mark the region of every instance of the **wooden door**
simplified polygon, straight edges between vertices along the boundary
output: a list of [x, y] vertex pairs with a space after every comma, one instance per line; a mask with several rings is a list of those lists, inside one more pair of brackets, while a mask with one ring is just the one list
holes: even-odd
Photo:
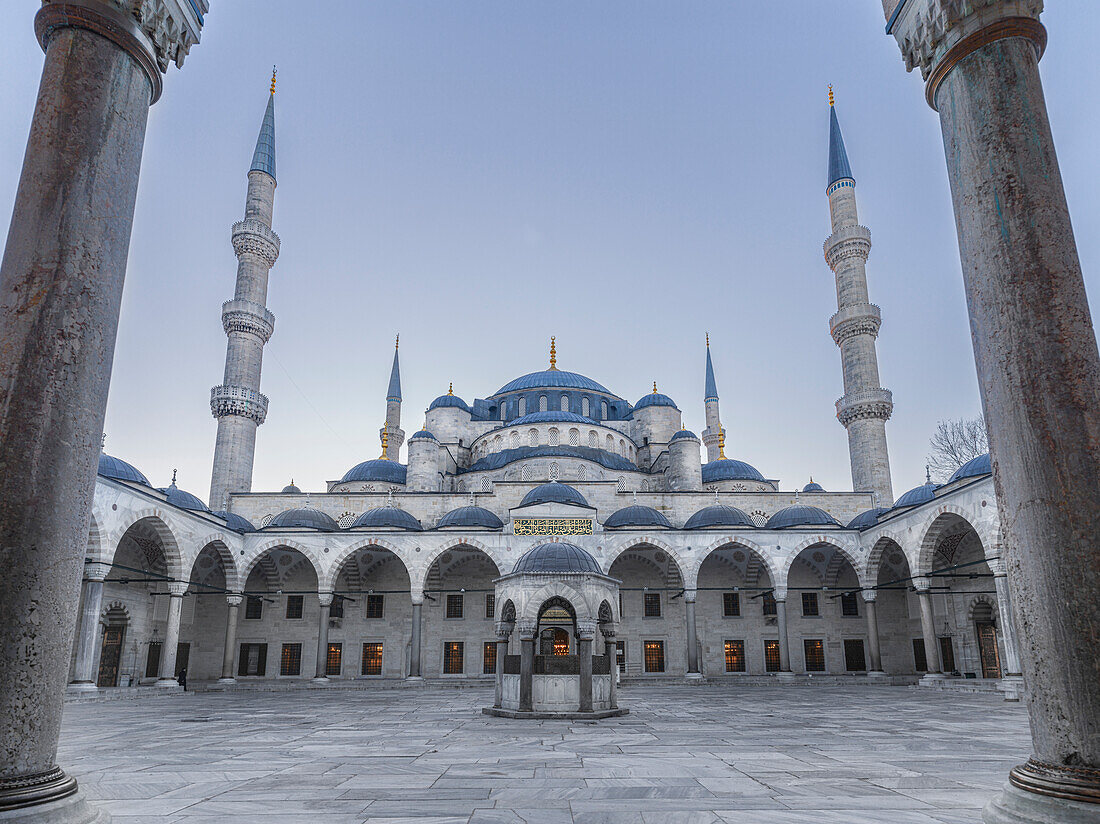
[[98, 687], [117, 687], [119, 670], [125, 626], [106, 626], [104, 631], [97, 682]]
[[995, 625], [991, 622], [981, 622], [976, 624], [980, 658], [983, 678], [1001, 678], [1001, 673]]

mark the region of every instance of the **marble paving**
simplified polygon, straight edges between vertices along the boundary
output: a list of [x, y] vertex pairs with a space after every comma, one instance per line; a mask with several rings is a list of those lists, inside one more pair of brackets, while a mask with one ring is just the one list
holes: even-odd
[[980, 807], [1003, 783], [1009, 768], [1027, 758], [1030, 742], [1025, 710], [994, 695], [944, 693], [899, 687], [634, 685], [620, 691], [630, 716], [597, 722], [521, 721], [484, 717], [479, 710], [493, 695], [486, 689], [369, 690], [190, 695], [67, 705], [58, 762], [78, 777], [85, 793], [111, 811], [117, 824], [145, 822], [276, 824], [303, 822], [394, 824], [699, 824], [733, 822], [767, 824], [978, 824]]

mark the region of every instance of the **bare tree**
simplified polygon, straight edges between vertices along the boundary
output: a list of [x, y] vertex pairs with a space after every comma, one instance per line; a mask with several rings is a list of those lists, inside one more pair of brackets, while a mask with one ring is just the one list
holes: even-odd
[[933, 478], [942, 483], [948, 479], [953, 472], [969, 460], [989, 451], [984, 419], [980, 416], [972, 418], [958, 419], [939, 422], [936, 430], [930, 440], [930, 452], [926, 460]]

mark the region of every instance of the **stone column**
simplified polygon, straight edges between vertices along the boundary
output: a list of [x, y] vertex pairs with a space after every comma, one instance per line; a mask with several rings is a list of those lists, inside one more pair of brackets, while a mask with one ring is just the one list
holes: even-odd
[[81, 576], [143, 144], [149, 107], [161, 91], [161, 73], [171, 58], [181, 61], [198, 36], [199, 22], [194, 5], [173, 0], [148, 0], [131, 13], [103, 0], [57, 0], [43, 4], [34, 21], [45, 59], [0, 272], [0, 538], [7, 561], [0, 584], [0, 809], [28, 812], [36, 821], [49, 814], [58, 822], [102, 820], [77, 791], [76, 782], [55, 764], [63, 698], [74, 638]]
[[169, 593], [169, 604], [166, 631], [161, 653], [160, 664], [156, 686], [166, 688], [178, 687], [175, 668], [180, 632], [180, 627], [182, 608], [182, 601], [188, 585], [184, 582], [173, 582], [168, 585]]
[[885, 675], [882, 668], [879, 631], [877, 617], [877, 607], [876, 602], [877, 590], [866, 589], [861, 592], [865, 605], [869, 646], [870, 669], [868, 673], [869, 677], [880, 677]]
[[617, 650], [615, 637], [616, 631], [612, 624], [606, 623], [600, 626], [605, 642], [605, 652], [608, 658], [609, 664], [610, 685], [609, 692], [609, 708], [617, 710]]
[[926, 99], [940, 114], [983, 408], [988, 429], [1012, 604], [1023, 644], [1020, 649], [1034, 749], [1032, 760], [1010, 772], [1009, 787], [983, 811], [986, 822], [1095, 821], [1100, 815], [1100, 609], [1100, 361], [1038, 69], [1047, 34], [1037, 18], [1043, 4], [1037, 0], [1001, 0], [989, 3], [949, 3], [909, 2], [889, 29], [901, 43], [907, 66], [920, 68], [927, 82]]
[[594, 622], [581, 622], [578, 626], [579, 693], [579, 711], [583, 713], [589, 713], [593, 711], [593, 663], [592, 658], [593, 640], [595, 636], [596, 626]]
[[686, 590], [684, 594], [687, 631], [687, 670], [686, 677], [690, 679], [701, 679], [701, 675], [699, 667], [698, 645], [696, 619], [696, 590]]
[[410, 658], [408, 680], [422, 680], [421, 671], [421, 643], [422, 609], [423, 594], [418, 598], [413, 598], [411, 616], [411, 631]]
[[926, 657], [926, 674], [921, 680], [939, 680], [943, 678], [938, 639], [935, 631], [933, 606], [931, 598], [930, 581], [927, 577], [918, 577], [913, 579], [917, 592], [920, 610], [922, 633]]
[[532, 620], [521, 620], [518, 624], [521, 646], [520, 698], [519, 705], [519, 711], [531, 712], [533, 705], [533, 680], [534, 652], [537, 629], [536, 622]]
[[1006, 701], [1020, 701], [1024, 695], [1024, 688], [1015, 623], [1010, 594], [1003, 559], [988, 562], [993, 574], [998, 606], [999, 619], [998, 624], [1003, 642], [1004, 654], [1000, 686]]
[[784, 680], [792, 676], [791, 668], [786, 608], [787, 590], [774, 589], [774, 593], [777, 609], [777, 619], [780, 655], [780, 670], [778, 677]]
[[239, 608], [244, 599], [241, 594], [234, 593], [226, 596], [227, 606], [227, 624], [226, 628], [221, 675], [217, 683], [228, 684], [236, 683], [234, 668], [236, 649], [236, 637]]
[[109, 573], [110, 565], [103, 563], [85, 564], [81, 614], [77, 640], [74, 679], [69, 686], [69, 691], [76, 692], [94, 693], [98, 691], [94, 668], [97, 639], [100, 635], [100, 615], [102, 607], [103, 582]]
[[327, 654], [329, 631], [329, 617], [333, 595], [331, 591], [318, 591], [319, 605], [318, 640], [315, 675], [311, 682], [318, 684], [328, 684], [330, 680], [327, 675]]
[[496, 648], [494, 708], [500, 709], [502, 705], [504, 669], [504, 660], [507, 654], [509, 640], [514, 628], [514, 622], [498, 622], [496, 628], [497, 635]]

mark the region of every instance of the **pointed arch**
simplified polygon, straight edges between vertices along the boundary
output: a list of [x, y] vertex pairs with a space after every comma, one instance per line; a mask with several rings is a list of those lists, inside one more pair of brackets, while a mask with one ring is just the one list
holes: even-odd
[[922, 531], [917, 545], [918, 549], [915, 568], [912, 574], [920, 576], [927, 575], [935, 568], [934, 555], [941, 540], [951, 527], [961, 521], [976, 534], [981, 544], [983, 557], [987, 558], [991, 555], [990, 548], [999, 546], [996, 536], [984, 534], [972, 512], [952, 504], [941, 504], [931, 511]]
[[215, 533], [208, 536], [201, 541], [199, 550], [190, 561], [189, 579], [193, 579], [195, 575], [195, 568], [204, 551], [211, 549], [221, 560], [225, 578], [225, 588], [233, 592], [239, 592], [243, 587], [244, 582], [240, 578], [236, 559], [229, 547], [229, 540], [222, 533]]
[[258, 565], [262, 558], [267, 557], [272, 550], [281, 549], [295, 550], [309, 561], [318, 582], [322, 581], [322, 570], [324, 566], [317, 555], [315, 550], [292, 539], [284, 537], [270, 540], [256, 547], [242, 568], [240, 574], [242, 586], [247, 585], [248, 578], [254, 568]]
[[175, 530], [170, 525], [173, 519], [166, 511], [156, 507], [150, 507], [134, 513], [126, 520], [125, 525], [112, 532], [108, 540], [108, 553], [104, 561], [112, 564], [119, 545], [132, 528], [140, 524], [148, 527], [155, 533], [165, 560], [166, 574], [174, 580], [184, 581], [184, 561]]
[[709, 556], [717, 550], [734, 546], [741, 548], [753, 553], [766, 571], [773, 586], [779, 578], [779, 569], [773, 557], [759, 545], [747, 538], [736, 535], [724, 535], [715, 540], [699, 555], [690, 572], [690, 588], [694, 589], [698, 588], [698, 576], [703, 564]]
[[537, 590], [527, 595], [518, 609], [518, 615], [522, 619], [536, 620], [543, 605], [549, 600], [556, 597], [563, 598], [571, 603], [575, 611], [578, 620], [593, 620], [596, 616], [596, 611], [580, 591], [567, 582], [562, 580], [548, 582]]
[[835, 537], [824, 533], [805, 537], [788, 555], [781, 568], [781, 580], [776, 580], [776, 586], [786, 587], [791, 568], [805, 550], [819, 546], [827, 546], [841, 554], [851, 566], [861, 584], [860, 571], [863, 565], [858, 552]]
[[897, 534], [889, 531], [878, 532], [878, 537], [868, 553], [860, 576], [865, 586], [876, 586], [882, 562], [887, 550], [892, 547], [896, 547], [904, 556], [911, 571], [914, 565], [910, 553], [906, 551], [904, 543]]
[[680, 577], [682, 585], [686, 586], [689, 579], [688, 574], [691, 568], [691, 563], [679, 550], [659, 537], [652, 535], [631, 535], [606, 554], [603, 564], [604, 573], [609, 575], [611, 568], [617, 559], [629, 550], [639, 548], [651, 548], [663, 551], [673, 562]]
[[493, 564], [497, 571], [497, 576], [501, 575], [505, 560], [499, 551], [488, 546], [479, 540], [469, 537], [456, 537], [430, 550], [414, 576], [410, 574], [413, 592], [422, 592], [426, 587], [428, 576], [433, 566], [440, 557], [448, 551], [458, 549], [471, 549], [480, 552]]
[[362, 538], [335, 550], [333, 556], [326, 565], [323, 575], [319, 576], [319, 589], [323, 591], [329, 591], [333, 589], [348, 560], [362, 550], [377, 549], [388, 551], [401, 562], [411, 582], [413, 578], [407, 551], [400, 549], [398, 545], [380, 536], [363, 536]]

